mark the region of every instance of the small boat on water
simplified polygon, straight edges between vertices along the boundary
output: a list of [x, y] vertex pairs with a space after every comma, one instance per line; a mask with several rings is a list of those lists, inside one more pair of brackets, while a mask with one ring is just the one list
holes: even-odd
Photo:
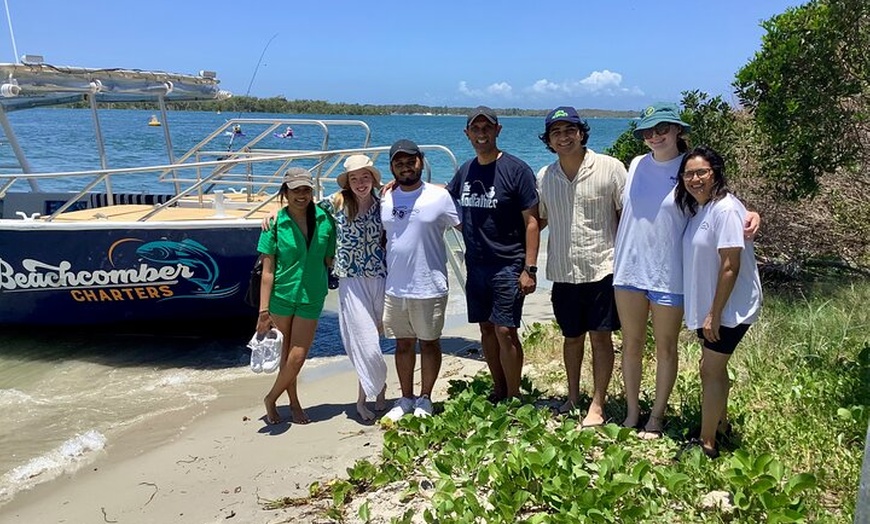
[[[76, 326], [129, 325], [159, 333], [168, 323], [208, 329], [229, 320], [253, 320], [255, 313], [243, 300], [256, 254], [261, 219], [275, 208], [282, 174], [290, 165], [306, 167], [317, 181], [316, 199], [336, 189], [335, 180], [347, 155], [363, 152], [376, 159], [387, 154], [389, 146], [370, 147], [370, 128], [360, 120], [253, 119], [234, 118], [203, 134], [204, 138], [179, 158], [173, 152], [166, 102], [212, 100], [232, 96], [219, 89], [215, 74], [181, 75], [153, 71], [62, 67], [26, 64], [1, 64], [0, 129], [4, 133], [14, 165], [0, 167], [0, 325]], [[85, 171], [34, 172], [7, 116], [8, 112], [85, 101], [91, 108], [100, 165]], [[100, 126], [100, 107], [107, 102], [152, 102], [158, 105], [168, 160], [158, 165], [111, 168]], [[305, 136], [322, 137], [310, 150], [268, 148], [275, 133], [290, 126], [306, 129]], [[455, 172], [456, 159], [445, 146], [427, 145], [427, 177], [431, 177], [430, 153], [438, 153]], [[331, 131], [337, 127], [353, 128], [356, 143], [330, 144]], [[235, 149], [227, 150], [224, 133], [243, 127], [247, 134], [236, 137]], [[136, 181], [138, 192], [120, 192], [113, 189], [121, 181]], [[75, 181], [77, 190], [58, 190]]]
[[152, 114], [148, 122], [148, 126], [156, 127], [161, 126], [161, 123], [157, 116]]

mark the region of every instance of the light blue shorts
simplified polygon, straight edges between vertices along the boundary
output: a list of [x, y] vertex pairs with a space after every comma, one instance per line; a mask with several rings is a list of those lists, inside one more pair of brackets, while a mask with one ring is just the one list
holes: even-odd
[[683, 294], [668, 293], [642, 289], [631, 286], [619, 285], [615, 285], [613, 288], [622, 290], [636, 292], [644, 294], [649, 301], [658, 305], [674, 307], [683, 307], [684, 302], [684, 298]]

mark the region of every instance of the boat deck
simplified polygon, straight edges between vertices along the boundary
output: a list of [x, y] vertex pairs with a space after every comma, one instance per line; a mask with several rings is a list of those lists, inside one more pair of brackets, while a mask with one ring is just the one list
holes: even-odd
[[[97, 208], [66, 212], [56, 217], [53, 221], [62, 223], [79, 222], [86, 222], [96, 220], [101, 220], [119, 222], [132, 222], [142, 220], [146, 215], [154, 210], [154, 206], [148, 205], [114, 205]], [[157, 221], [176, 221], [230, 219], [244, 218], [252, 207], [246, 209], [231, 207], [227, 207], [220, 217], [212, 207], [167, 207], [149, 219]], [[269, 206], [251, 214], [248, 218], [260, 220], [268, 215], [272, 210], [274, 206]]]

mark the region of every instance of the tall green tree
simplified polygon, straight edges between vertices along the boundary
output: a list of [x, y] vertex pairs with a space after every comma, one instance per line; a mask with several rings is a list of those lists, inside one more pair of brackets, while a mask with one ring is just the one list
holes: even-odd
[[819, 176], [845, 168], [854, 168], [859, 162], [868, 158], [868, 123], [870, 103], [870, 3], [866, 0], [814, 0], [804, 5], [793, 8], [762, 23], [766, 33], [763, 37], [761, 50], [737, 74], [734, 85], [741, 103], [752, 111], [764, 148], [760, 159], [764, 176], [775, 184], [785, 197], [796, 198], [817, 193]]

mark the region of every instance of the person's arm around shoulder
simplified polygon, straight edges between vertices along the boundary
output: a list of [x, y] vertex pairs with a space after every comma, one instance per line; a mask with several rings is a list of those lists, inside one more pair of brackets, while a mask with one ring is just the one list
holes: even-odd
[[744, 224], [744, 237], [749, 240], [753, 240], [757, 235], [761, 225], [761, 218], [759, 213], [752, 211], [747, 211], [747, 213]]

